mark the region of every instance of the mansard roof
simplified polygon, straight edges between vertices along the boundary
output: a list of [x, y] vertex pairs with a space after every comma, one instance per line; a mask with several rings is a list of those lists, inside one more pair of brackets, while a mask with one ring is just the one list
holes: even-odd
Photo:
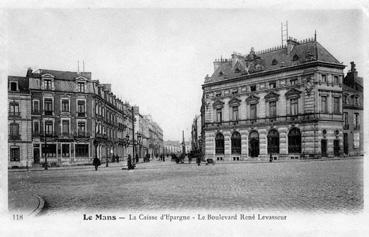
[[52, 75], [56, 79], [70, 80], [74, 80], [79, 77], [84, 77], [88, 79], [89, 81], [91, 78], [91, 72], [81, 72], [63, 71], [55, 70], [43, 69], [39, 69], [34, 72], [33, 72], [31, 76], [34, 77], [39, 77], [43, 75], [48, 74]]
[[[274, 70], [299, 65], [313, 61], [316, 61], [334, 64], [343, 65], [318, 42], [314, 38], [301, 41], [294, 41], [291, 43], [290, 52], [288, 52], [288, 48], [285, 46], [276, 47], [272, 49], [256, 52], [252, 48], [249, 54], [245, 55], [239, 54], [232, 54], [232, 59], [221, 59], [214, 62], [216, 66], [214, 72], [211, 77], [206, 78], [205, 83], [220, 81], [226, 79], [254, 73]], [[236, 72], [236, 67], [240, 69], [239, 72]]]

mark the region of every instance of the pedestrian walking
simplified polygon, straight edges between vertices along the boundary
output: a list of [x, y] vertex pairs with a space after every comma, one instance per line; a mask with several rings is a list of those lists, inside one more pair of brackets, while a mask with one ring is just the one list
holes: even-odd
[[201, 163], [201, 157], [199, 156], [196, 157], [196, 162], [199, 167]]
[[101, 164], [100, 160], [96, 157], [93, 159], [93, 164], [95, 168], [95, 172], [96, 171], [98, 170], [98, 166], [102, 165]]

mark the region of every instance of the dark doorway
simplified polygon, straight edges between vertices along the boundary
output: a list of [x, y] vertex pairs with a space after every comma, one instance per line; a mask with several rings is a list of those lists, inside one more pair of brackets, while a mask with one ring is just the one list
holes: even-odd
[[321, 153], [322, 157], [327, 157], [327, 141], [326, 139], [322, 139], [321, 142]]
[[277, 130], [275, 129], [271, 129], [273, 130], [270, 130], [267, 137], [268, 139], [268, 154], [278, 154], [279, 152], [279, 134]]
[[254, 131], [250, 133], [249, 138], [249, 156], [252, 157], [258, 157], [259, 155], [259, 136], [258, 132]]
[[348, 134], [346, 133], [344, 133], [344, 154], [348, 155]]
[[34, 164], [39, 164], [40, 162], [40, 153], [39, 148], [34, 148], [33, 155], [34, 160]]
[[299, 129], [297, 128], [293, 128], [289, 131], [288, 138], [288, 152], [291, 153], [301, 153], [301, 133]]
[[334, 142], [334, 156], [339, 156], [340, 150], [339, 143], [339, 139], [335, 139]]

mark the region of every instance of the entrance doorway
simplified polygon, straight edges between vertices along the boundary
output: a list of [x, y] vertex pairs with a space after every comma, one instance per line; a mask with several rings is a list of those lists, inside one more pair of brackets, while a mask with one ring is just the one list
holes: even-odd
[[34, 148], [33, 152], [34, 164], [39, 164], [40, 162], [40, 152], [39, 148]]
[[322, 139], [321, 142], [321, 153], [322, 157], [327, 157], [327, 141], [326, 139]]
[[258, 157], [259, 155], [259, 135], [257, 131], [254, 131], [250, 133], [249, 138], [249, 156], [252, 157]]
[[335, 139], [334, 142], [334, 156], [339, 156], [340, 149], [339, 144], [339, 139]]
[[344, 133], [344, 154], [348, 155], [348, 134], [346, 133]]

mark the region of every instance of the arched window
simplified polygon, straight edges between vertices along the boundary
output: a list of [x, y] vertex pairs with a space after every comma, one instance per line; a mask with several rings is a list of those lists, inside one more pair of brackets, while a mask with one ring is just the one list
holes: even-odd
[[252, 157], [258, 157], [259, 153], [259, 135], [257, 131], [252, 131], [249, 135], [249, 156]]
[[224, 136], [220, 133], [219, 132], [216, 136], [215, 141], [215, 153], [218, 154], [224, 154]]
[[275, 65], [279, 62], [275, 59], [272, 60], [272, 65]]
[[241, 136], [239, 132], [235, 131], [232, 135], [231, 140], [231, 150], [232, 154], [241, 154]]
[[299, 57], [295, 54], [293, 57], [293, 61], [295, 61], [299, 60]]
[[268, 136], [268, 154], [277, 153], [278, 155], [279, 151], [279, 134], [277, 130], [275, 129], [273, 129], [269, 131]]
[[288, 136], [288, 152], [291, 153], [301, 153], [301, 133], [299, 129], [297, 128], [293, 128], [289, 131]]

